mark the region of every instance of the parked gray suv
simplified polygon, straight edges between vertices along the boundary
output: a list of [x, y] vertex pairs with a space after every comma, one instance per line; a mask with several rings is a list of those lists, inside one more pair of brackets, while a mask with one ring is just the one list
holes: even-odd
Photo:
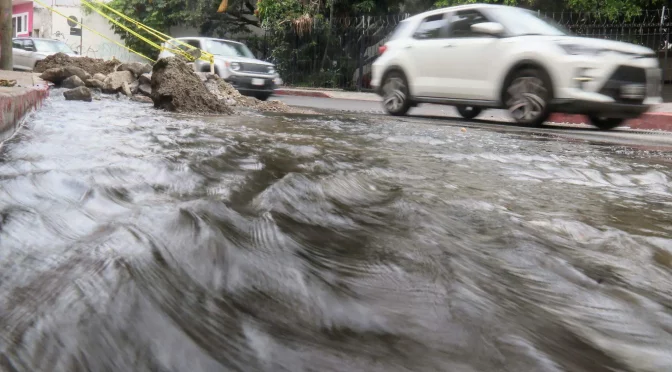
[[[255, 97], [261, 100], [267, 100], [276, 88], [282, 82], [273, 64], [256, 59], [246, 45], [238, 42], [220, 39], [200, 37], [173, 38], [165, 43], [161, 47], [173, 49], [181, 49], [187, 51], [191, 49], [182, 43], [185, 43], [215, 56], [215, 73], [231, 84], [242, 94]], [[193, 63], [193, 67], [196, 72], [207, 72], [211, 70], [209, 61], [198, 59]], [[173, 56], [172, 52], [163, 49], [158, 58]], [[173, 41], [178, 39], [181, 43]]]
[[74, 51], [65, 43], [59, 40], [36, 38], [13, 38], [13, 68], [17, 70], [30, 71], [34, 69], [36, 63], [50, 55], [61, 53], [74, 57], [79, 55]]

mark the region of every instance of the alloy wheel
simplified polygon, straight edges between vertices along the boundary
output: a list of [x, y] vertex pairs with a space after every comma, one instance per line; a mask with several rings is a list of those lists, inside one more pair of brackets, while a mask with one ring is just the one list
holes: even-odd
[[537, 122], [547, 111], [547, 102], [548, 92], [542, 80], [535, 76], [522, 76], [514, 79], [507, 90], [508, 98], [506, 104], [511, 116], [517, 121], [523, 123], [528, 123]]

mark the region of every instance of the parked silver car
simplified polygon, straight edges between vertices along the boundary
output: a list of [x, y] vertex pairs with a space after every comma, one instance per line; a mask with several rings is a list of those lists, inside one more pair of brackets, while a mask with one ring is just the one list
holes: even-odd
[[[220, 39], [199, 37], [186, 37], [169, 40], [162, 47], [173, 49], [179, 48], [186, 51], [190, 49], [182, 42], [211, 54], [215, 56], [215, 73], [231, 84], [242, 94], [255, 97], [262, 100], [268, 99], [281, 81], [274, 64], [256, 59], [253, 54], [245, 44], [233, 41]], [[199, 72], [207, 72], [211, 71], [209, 62], [199, 59], [193, 63], [194, 71]], [[172, 56], [175, 54], [163, 49], [158, 58]], [[180, 44], [172, 40], [181, 40]]]
[[13, 41], [13, 69], [20, 70], [30, 71], [34, 69], [36, 63], [50, 55], [62, 53], [72, 56], [78, 56], [78, 54], [70, 48], [67, 44], [62, 41], [58, 40], [35, 38], [15, 38]]

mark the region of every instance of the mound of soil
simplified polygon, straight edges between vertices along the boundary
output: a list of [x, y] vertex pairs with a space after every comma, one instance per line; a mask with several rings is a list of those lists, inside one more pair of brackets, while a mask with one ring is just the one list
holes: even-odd
[[184, 60], [173, 57], [161, 58], [154, 66], [151, 79], [151, 97], [155, 107], [166, 110], [178, 112], [231, 114], [232, 110], [222, 101], [208, 90], [203, 82], [193, 70]]
[[42, 60], [37, 62], [34, 69], [34, 72], [41, 73], [49, 69], [73, 66], [81, 68], [90, 74], [93, 75], [97, 73], [101, 73], [106, 75], [113, 72], [121, 62], [115, 59], [108, 61], [86, 57], [71, 57], [62, 53], [56, 53], [58, 54], [51, 55]]

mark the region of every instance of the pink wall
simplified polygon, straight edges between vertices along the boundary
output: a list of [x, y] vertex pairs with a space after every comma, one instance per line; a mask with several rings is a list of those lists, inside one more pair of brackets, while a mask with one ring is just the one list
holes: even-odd
[[16, 36], [29, 36], [33, 29], [33, 5], [32, 1], [27, 3], [13, 5], [12, 11], [13, 15], [24, 13], [28, 13], [28, 33], [23, 34], [19, 34]]

